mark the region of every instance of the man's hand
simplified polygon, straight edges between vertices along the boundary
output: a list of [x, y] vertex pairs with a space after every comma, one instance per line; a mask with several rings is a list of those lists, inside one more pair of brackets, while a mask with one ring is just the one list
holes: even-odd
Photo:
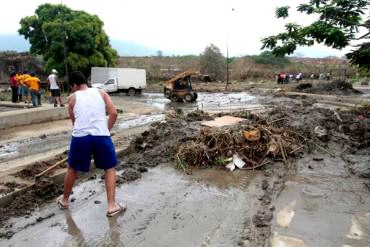
[[105, 103], [108, 115], [108, 127], [109, 131], [112, 129], [116, 121], [118, 115], [117, 112], [116, 108], [113, 103], [110, 97], [105, 91], [101, 90], [99, 90], [100, 93], [103, 98], [103, 99]]

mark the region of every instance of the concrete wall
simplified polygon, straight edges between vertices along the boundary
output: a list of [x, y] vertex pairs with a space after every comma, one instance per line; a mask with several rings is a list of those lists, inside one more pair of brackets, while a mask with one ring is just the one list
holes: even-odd
[[55, 107], [47, 105], [42, 107], [26, 109], [10, 111], [0, 113], [0, 129], [8, 128], [13, 127], [24, 125], [39, 123], [64, 119], [69, 118], [68, 114], [67, 107]]

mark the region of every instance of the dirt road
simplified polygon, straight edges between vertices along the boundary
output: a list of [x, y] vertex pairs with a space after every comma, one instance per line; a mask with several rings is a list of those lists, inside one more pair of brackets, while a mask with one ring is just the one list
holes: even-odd
[[[104, 213], [106, 209], [104, 187], [101, 182], [92, 181], [81, 184], [74, 190], [73, 196], [75, 200], [71, 205], [71, 210], [63, 212], [59, 210], [52, 204], [41, 209], [31, 217], [27, 219], [13, 220], [13, 228], [22, 229], [12, 239], [0, 242], [4, 246], [37, 246], [40, 242], [47, 246], [235, 246], [238, 241], [238, 237], [244, 229], [243, 223], [247, 217], [252, 215], [254, 211], [253, 207], [260, 190], [256, 188], [259, 178], [258, 173], [229, 173], [225, 171], [196, 171], [193, 176], [188, 176], [165, 165], [150, 170], [140, 180], [120, 187], [117, 191], [117, 199], [126, 202], [128, 209], [123, 217], [108, 219]], [[37, 219], [50, 217], [34, 225]]]

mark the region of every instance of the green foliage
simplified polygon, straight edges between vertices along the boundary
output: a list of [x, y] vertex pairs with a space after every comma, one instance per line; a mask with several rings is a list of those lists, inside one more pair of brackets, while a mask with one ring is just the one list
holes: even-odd
[[200, 56], [200, 70], [202, 74], [206, 74], [210, 76], [212, 78], [218, 80], [224, 80], [226, 73], [226, 61], [219, 48], [212, 44], [209, 45], [209, 46], [205, 48], [204, 52]]
[[259, 55], [251, 56], [251, 57], [256, 64], [258, 64], [271, 65], [276, 67], [281, 68], [290, 63], [290, 60], [286, 57], [277, 57], [273, 55], [271, 51], [264, 51]]
[[[364, 42], [358, 45], [356, 49], [347, 54], [352, 64], [356, 65], [361, 69], [370, 70], [370, 43], [368, 40], [370, 37], [370, 18], [367, 14], [370, 7], [370, 1], [366, 0], [311, 0], [307, 3], [301, 4], [297, 7], [298, 11], [307, 15], [316, 14], [318, 17], [318, 20], [309, 25], [303, 27], [293, 23], [288, 23], [285, 27], [286, 32], [284, 32], [261, 39], [263, 44], [262, 49], [272, 49], [272, 53], [277, 56], [282, 56], [287, 54], [291, 54], [296, 50], [298, 46], [312, 46], [315, 42], [322, 43], [332, 48], [341, 49], [352, 44], [353, 41], [358, 40]], [[276, 10], [276, 16], [284, 18], [288, 16], [288, 7], [281, 7]]]
[[275, 12], [276, 17], [279, 18], [284, 18], [288, 17], [288, 11], [290, 7], [289, 6], [285, 6], [283, 7], [277, 8]]
[[108, 37], [103, 29], [103, 23], [98, 16], [89, 14], [83, 11], [75, 11], [63, 5], [42, 4], [36, 9], [35, 15], [22, 18], [20, 22], [21, 28], [17, 31], [27, 39], [28, 39], [31, 45], [30, 52], [33, 54], [43, 55], [45, 63], [45, 70], [49, 71], [53, 68], [57, 69], [61, 75], [65, 75], [64, 52], [64, 47], [66, 47], [66, 60], [69, 71], [80, 70], [86, 75], [90, 75], [90, 68], [93, 66], [115, 66], [117, 57], [117, 52], [111, 48]]

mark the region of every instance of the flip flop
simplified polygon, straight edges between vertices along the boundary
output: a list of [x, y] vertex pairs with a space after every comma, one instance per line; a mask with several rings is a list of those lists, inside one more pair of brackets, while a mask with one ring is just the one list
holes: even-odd
[[57, 200], [57, 204], [59, 208], [59, 209], [63, 210], [68, 209], [68, 205], [64, 205], [61, 200], [62, 200], [63, 196], [64, 195], [62, 195], [58, 197]]
[[116, 215], [125, 211], [126, 210], [126, 206], [122, 203], [118, 203], [116, 204], [120, 207], [116, 210], [111, 212], [107, 212], [107, 217], [112, 217]]

